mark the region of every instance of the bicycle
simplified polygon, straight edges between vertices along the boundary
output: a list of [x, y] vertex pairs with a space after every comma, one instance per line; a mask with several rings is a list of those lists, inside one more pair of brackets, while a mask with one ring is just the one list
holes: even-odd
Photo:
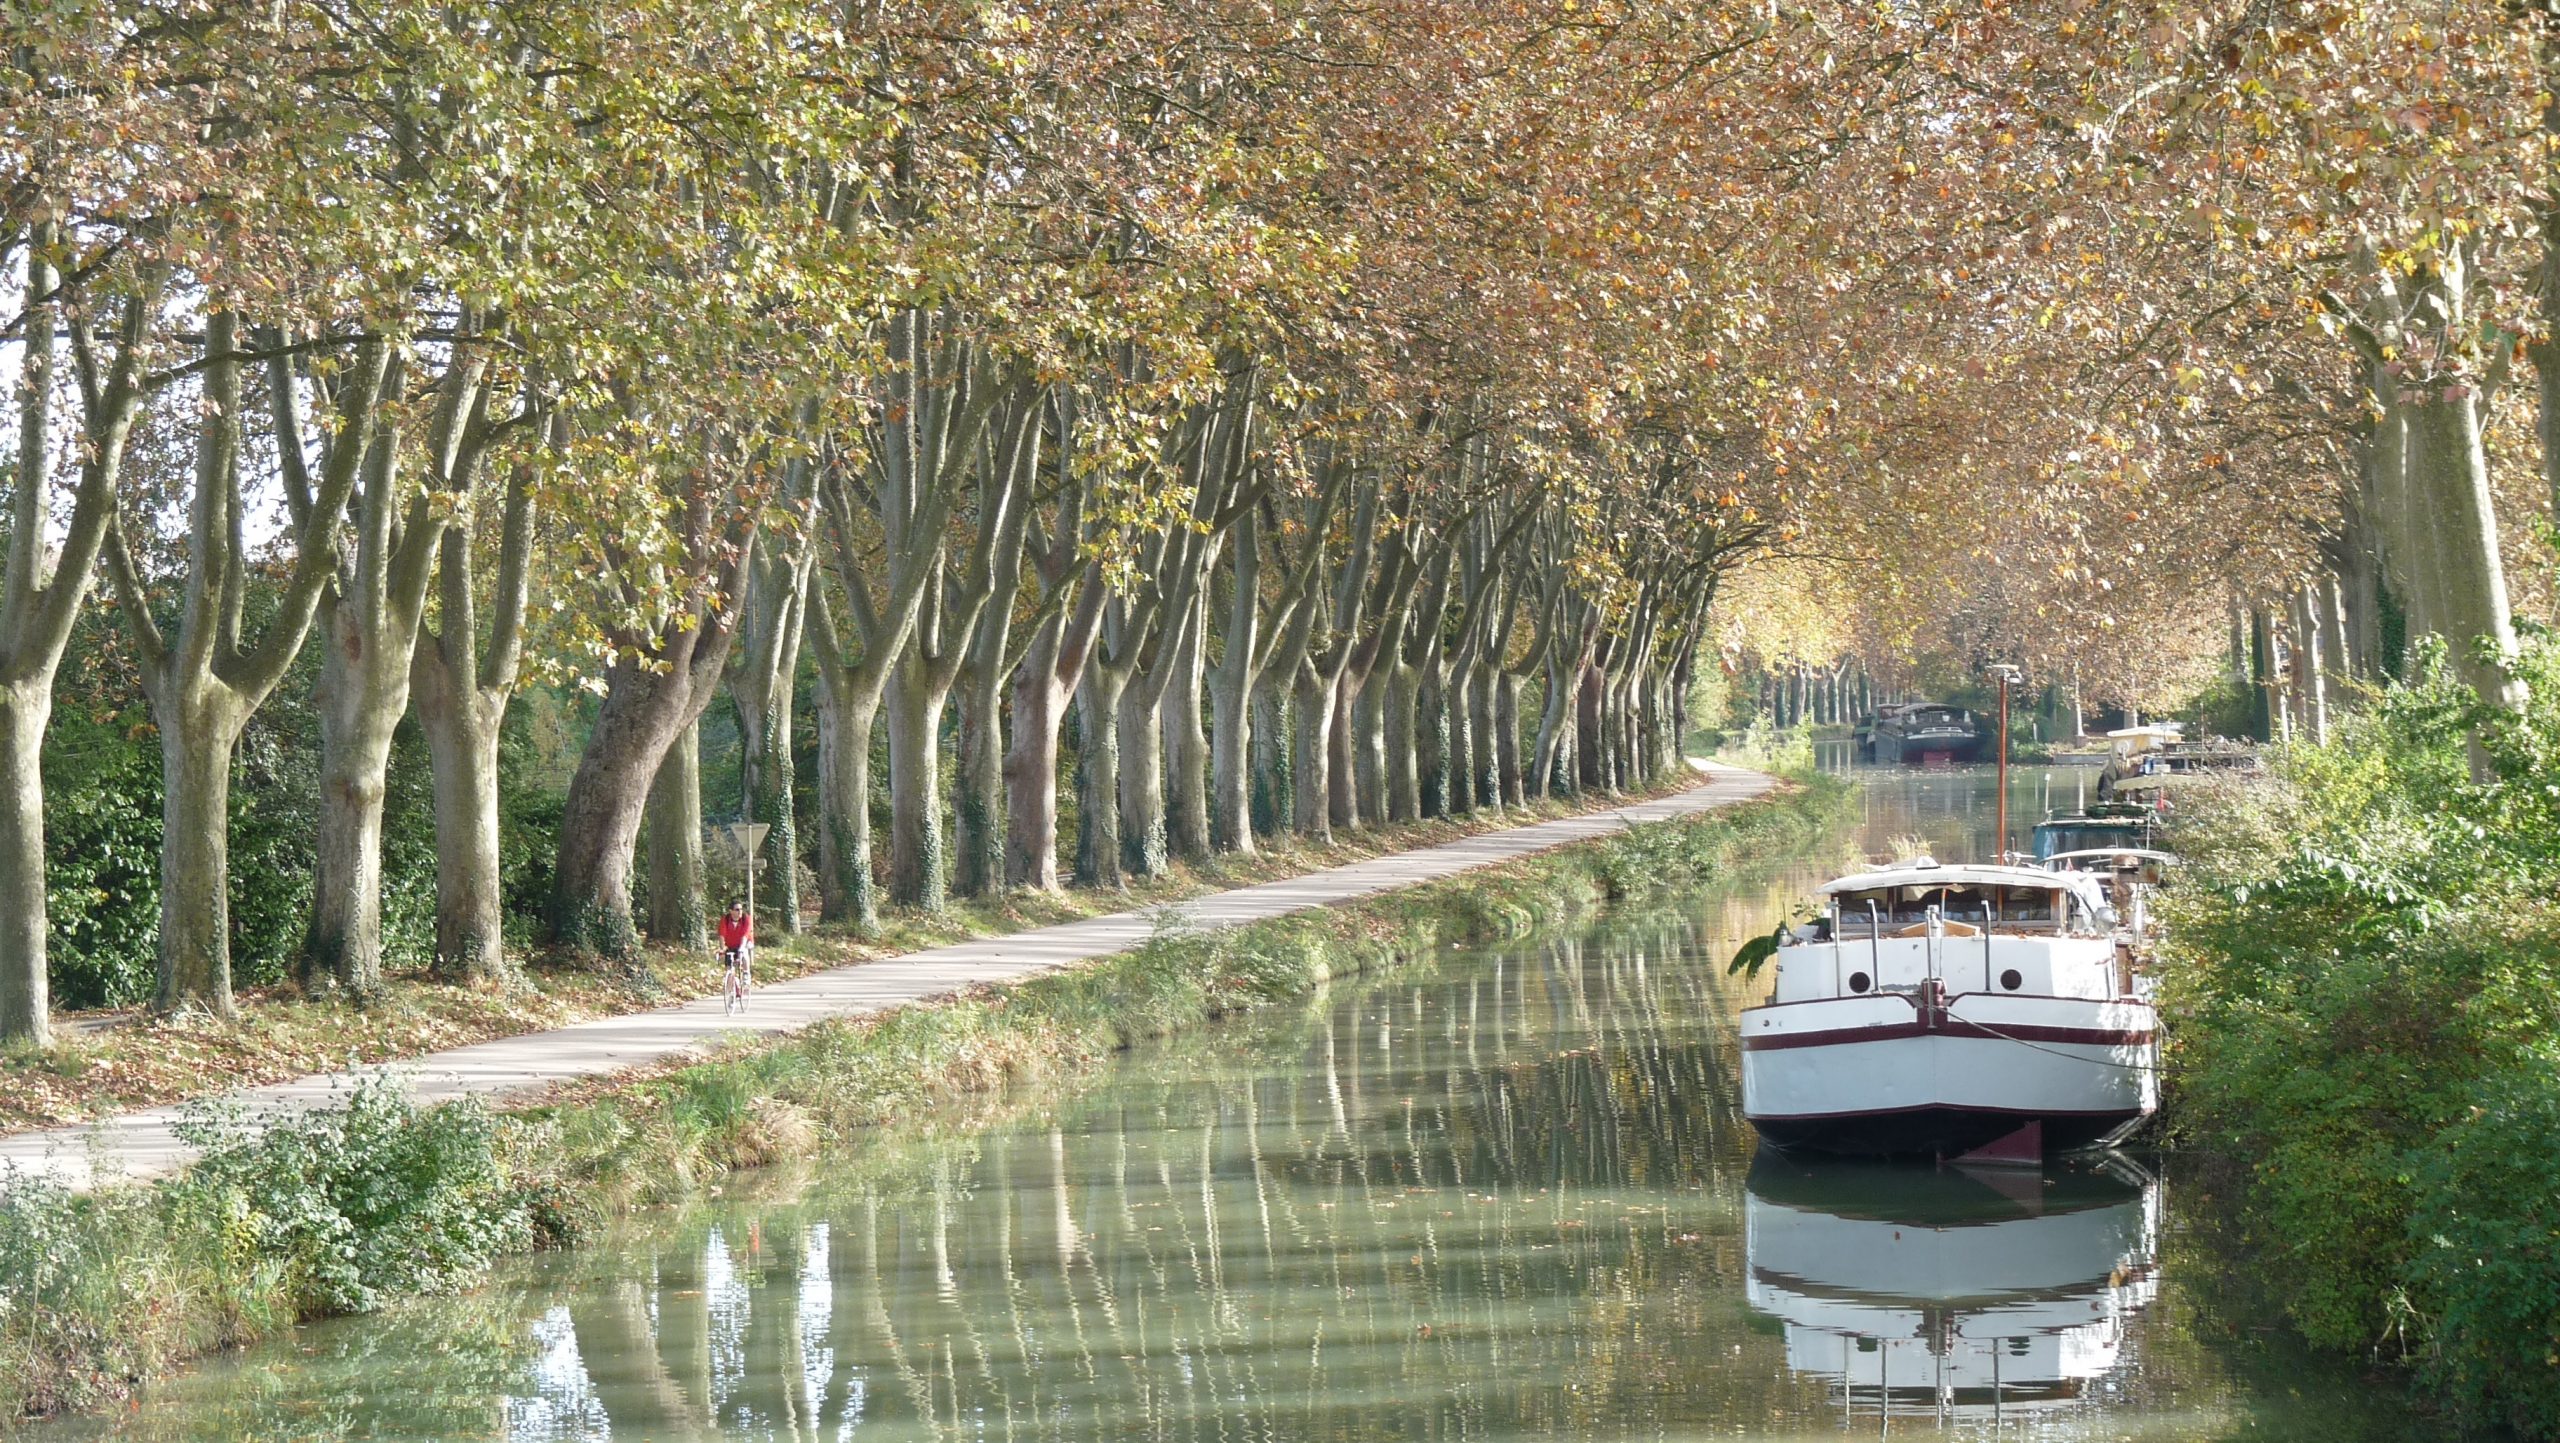
[[732, 1016], [745, 1011], [751, 990], [751, 970], [753, 943], [749, 942], [735, 948], [725, 949], [723, 953], [723, 996], [725, 1012]]

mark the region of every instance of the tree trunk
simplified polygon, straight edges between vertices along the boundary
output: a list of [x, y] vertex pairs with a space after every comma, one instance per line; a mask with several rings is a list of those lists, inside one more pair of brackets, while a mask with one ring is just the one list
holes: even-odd
[[1497, 666], [1479, 665], [1471, 668], [1463, 696], [1469, 719], [1470, 750], [1467, 758], [1474, 806], [1499, 813], [1506, 804], [1504, 779], [1497, 755], [1496, 729], [1498, 725], [1495, 697]]
[[1327, 751], [1324, 797], [1330, 831], [1357, 826], [1361, 817], [1358, 772], [1362, 750], [1355, 740], [1358, 718], [1355, 688], [1339, 677], [1332, 686], [1332, 712], [1324, 733]]
[[965, 665], [958, 688], [960, 724], [957, 788], [954, 812], [955, 891], [964, 896], [989, 896], [1002, 891], [1006, 881], [1006, 758], [1002, 708], [1003, 674], [994, 666]]
[[[1195, 615], [1185, 629], [1181, 646], [1172, 661], [1174, 674], [1158, 706], [1167, 779], [1167, 836], [1170, 855], [1193, 863], [1208, 858], [1212, 847], [1211, 799], [1209, 790], [1210, 744], [1203, 720], [1205, 677], [1204, 649], [1206, 597], [1194, 599]], [[1219, 850], [1251, 851], [1250, 827], [1239, 825], [1234, 843]], [[1248, 722], [1245, 708], [1238, 706], [1234, 718], [1240, 745]], [[1245, 819], [1240, 807], [1233, 820], [1242, 823]]]
[[2340, 577], [2333, 572], [2323, 576], [2317, 581], [2314, 599], [2320, 618], [2319, 659], [2324, 671], [2324, 701], [2328, 691], [2335, 689], [2329, 683], [2350, 673], [2352, 666], [2344, 587]]
[[1332, 844], [1334, 778], [1332, 768], [1336, 751], [1339, 675], [1309, 664], [1302, 665], [1294, 683], [1293, 774], [1292, 824], [1300, 837], [1311, 844], [1324, 846]]
[[872, 740], [879, 703], [876, 694], [848, 679], [841, 664], [822, 664], [820, 704], [820, 883], [822, 920], [852, 924], [865, 936], [877, 933], [879, 924], [878, 898], [872, 858]]
[[1381, 659], [1361, 681], [1351, 700], [1353, 770], [1352, 783], [1360, 823], [1369, 826], [1382, 826], [1391, 820], [1390, 777], [1392, 772], [1389, 693], [1392, 663]]
[[797, 647], [767, 709], [754, 819], [768, 825], [764, 848], [767, 868], [766, 881], [756, 890], [782, 935], [796, 935], [803, 930], [796, 809], [797, 782], [794, 737]]
[[0, 1040], [41, 1048], [50, 1045], [45, 836], [41, 760], [51, 703], [50, 685], [23, 684], [0, 691], [0, 828], [0, 896], [7, 900], [0, 912]]
[[776, 547], [749, 575], [738, 618], [728, 690], [737, 719], [741, 749], [740, 818], [765, 825], [759, 885], [754, 889], [761, 911], [760, 926], [769, 921], [771, 934], [794, 935], [802, 930], [802, 900], [799, 891], [795, 725], [799, 663], [816, 561], [805, 538], [793, 548]]
[[432, 641], [421, 644], [422, 665], [412, 690], [431, 761], [437, 855], [436, 976], [450, 982], [489, 984], [513, 975], [505, 948], [498, 749], [507, 693], [501, 689], [482, 696], [475, 688], [458, 691], [435, 656]]
[[1007, 817], [1005, 833], [1005, 876], [1010, 885], [1054, 893], [1059, 888], [1058, 845], [1059, 736], [1070, 697], [1055, 677], [1059, 623], [1054, 623], [1036, 642], [1016, 672], [1012, 697], [1012, 732], [1003, 763]]
[[[2418, 508], [2409, 519], [2410, 526], [2433, 531], [2438, 571], [2432, 597], [2433, 621], [2450, 644], [2456, 673], [2486, 703], [2508, 711], [2520, 709], [2526, 699], [2524, 685], [2512, 670], [2517, 645], [2503, 569], [2497, 522], [2481, 437], [2476, 393], [2460, 382], [2447, 382], [2410, 407], [2410, 481]], [[2474, 773], [2485, 777], [2489, 760], [2475, 738], [2472, 749]]]
[[[2291, 699], [2286, 685], [2283, 643], [2275, 615], [2262, 607], [2253, 609], [2253, 631], [2261, 646], [2258, 662], [2268, 735], [2273, 740], [2290, 740], [2292, 732]], [[2140, 725], [2138, 719], [2130, 725]]]
[[2304, 728], [2313, 744], [2325, 744], [2328, 733], [2328, 710], [2326, 692], [2324, 619], [2322, 615], [2322, 598], [2316, 583], [2306, 582], [2296, 586], [2292, 602], [2295, 645], [2294, 682]]
[[1500, 793], [1505, 804], [1514, 807], [1526, 806], [1527, 790], [1522, 768], [1519, 700], [1520, 678], [1506, 669], [1498, 670], [1494, 678], [1494, 698], [1493, 703], [1495, 762], [1498, 772]]
[[380, 916], [383, 808], [395, 729], [407, 703], [407, 656], [398, 657], [399, 684], [387, 687], [365, 676], [364, 638], [340, 607], [331, 606], [323, 619], [325, 655], [314, 701], [322, 737], [322, 773], [311, 914], [297, 967], [297, 980], [307, 994], [339, 992], [360, 1000], [376, 996], [382, 987]]
[[1417, 678], [1411, 668], [1387, 663], [1382, 723], [1387, 796], [1386, 821], [1411, 822], [1422, 817], [1417, 752], [1418, 696]]
[[654, 776], [645, 804], [649, 871], [646, 931], [651, 940], [697, 950], [710, 946], [702, 851], [704, 829], [701, 796], [699, 724], [679, 728]]
[[174, 688], [176, 705], [156, 708], [163, 741], [164, 818], [161, 851], [161, 889], [158, 1008], [165, 1013], [198, 1006], [225, 1021], [234, 1019], [228, 928], [228, 794], [234, 750], [249, 710], [219, 686]]
[[570, 784], [564, 806], [549, 926], [554, 943], [609, 958], [634, 956], [631, 871], [649, 790], [678, 729], [692, 718], [684, 675], [653, 672], [647, 663], [624, 660], [610, 670], [607, 691]]
[[1604, 673], [1595, 665], [1586, 664], [1575, 682], [1576, 729], [1580, 752], [1579, 781], [1583, 787], [1604, 790], [1609, 788], [1608, 762], [1611, 739], [1606, 714]]
[[947, 906], [948, 880], [940, 787], [940, 722], [948, 687], [931, 674], [939, 669], [911, 654], [893, 668], [887, 705], [890, 776], [892, 841], [890, 865], [890, 895], [893, 902], [937, 913]]
[[1164, 875], [1168, 868], [1163, 751], [1156, 698], [1149, 698], [1143, 687], [1133, 684], [1122, 687], [1114, 709], [1116, 719], [1118, 835], [1122, 868], [1127, 875], [1142, 879]]
[[1253, 832], [1265, 837], [1277, 836], [1291, 826], [1296, 779], [1293, 773], [1291, 743], [1294, 705], [1283, 686], [1267, 677], [1253, 688], [1249, 724], [1250, 795], [1248, 820]]
[[1454, 673], [1442, 666], [1427, 673], [1419, 701], [1418, 730], [1423, 809], [1426, 816], [1449, 817], [1472, 810], [1471, 743], [1467, 722], [1464, 692]]
[[1251, 854], [1254, 850], [1254, 834], [1270, 814], [1269, 779], [1259, 764], [1268, 748], [1264, 732], [1276, 718], [1266, 717], [1268, 688], [1250, 686], [1245, 668], [1233, 665], [1219, 667], [1210, 679], [1210, 703], [1213, 709], [1208, 807], [1209, 844], [1221, 853]]
[[1578, 724], [1578, 707], [1575, 703], [1579, 665], [1552, 649], [1545, 671], [1540, 726], [1532, 756], [1533, 765], [1528, 782], [1531, 796], [1550, 798], [1575, 789], [1579, 774], [1573, 734]]
[[1076, 695], [1079, 746], [1077, 780], [1078, 842], [1073, 874], [1078, 885], [1115, 888], [1124, 886], [1123, 853], [1119, 811], [1121, 786], [1119, 736], [1115, 718], [1127, 688], [1127, 673], [1117, 668], [1096, 664], [1087, 666]]

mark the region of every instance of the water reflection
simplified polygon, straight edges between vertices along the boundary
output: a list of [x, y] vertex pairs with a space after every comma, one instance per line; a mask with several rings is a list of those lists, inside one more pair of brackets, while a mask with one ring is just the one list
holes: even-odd
[[[1136, 1079], [1041, 1126], [991, 1132], [915, 1190], [855, 1189], [663, 1236], [642, 1262], [627, 1248], [600, 1270], [559, 1282], [566, 1301], [545, 1313], [542, 1356], [506, 1412], [515, 1438], [1224, 1438], [1511, 1437], [1696, 1420], [1730, 1411], [1736, 1400], [1695, 1386], [1686, 1349], [1663, 1351], [1660, 1338], [1738, 1337], [1738, 1220], [1719, 1180], [1738, 1176], [1751, 1148], [1727, 1065], [1704, 1020], [1723, 1015], [1717, 971], [1700, 965], [1719, 920], [1691, 914], [1505, 952], [1465, 976], [1369, 990], [1254, 1040], [1265, 1065]], [[1269, 1067], [1267, 1049], [1287, 1045], [1293, 1064]]]
[[[1409, 974], [1343, 987], [1314, 1004], [1145, 1048], [1070, 1098], [1025, 1093], [991, 1124], [903, 1127], [803, 1178], [637, 1220], [592, 1249], [512, 1268], [483, 1293], [314, 1328], [175, 1380], [129, 1416], [39, 1429], [40, 1438], [1035, 1440], [1673, 1439], [1716, 1435], [1828, 1437], [1933, 1413], [1972, 1429], [1997, 1388], [1997, 1422], [2051, 1438], [2405, 1438], [2409, 1419], [2379, 1406], [2331, 1417], [2253, 1383], [2193, 1327], [2198, 1308], [2144, 1307], [2152, 1288], [2176, 1288], [2156, 1187], [2100, 1173], [2034, 1179], [1807, 1171], [1762, 1158], [1738, 1108], [1733, 1014], [1747, 999], [1722, 964], [1843, 857], [1759, 885], [1722, 888], [1567, 936], [1439, 958]], [[1990, 813], [1982, 778], [1953, 772], [1871, 784], [1863, 843]]]
[[2124, 1363], [2133, 1320], [2156, 1297], [2159, 1183], [2119, 1158], [2042, 1172], [1915, 1168], [1852, 1162], [1810, 1162], [1765, 1154], [1749, 1174], [1746, 1210], [1751, 1304], [1783, 1322], [1788, 1367], [1830, 1383], [1844, 1422], [1863, 1414], [1999, 1424], [2092, 1405], [2105, 1396], [2097, 1386]]

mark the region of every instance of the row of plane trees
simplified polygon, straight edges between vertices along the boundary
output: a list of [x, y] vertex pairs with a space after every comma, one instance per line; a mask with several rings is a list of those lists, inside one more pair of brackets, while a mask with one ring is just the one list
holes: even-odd
[[[1440, 93], [1324, 92], [1328, 65], [1280, 42], [1207, 48], [1178, 5], [1028, 36], [987, 15], [749, 16], [672, 0], [569, 15], [437, 5], [184, 12], [112, 4], [58, 16], [5, 49], [25, 86], [0, 193], [0, 355], [15, 370], [0, 651], [0, 1039], [49, 1039], [44, 748], [58, 674], [87, 608], [111, 610], [162, 756], [157, 1006], [233, 1016], [229, 795], [243, 732], [315, 649], [321, 780], [309, 925], [294, 969], [304, 990], [367, 997], [382, 986], [383, 799], [395, 734], [413, 717], [433, 763], [437, 973], [482, 982], [513, 968], [500, 869], [499, 745], [511, 699], [537, 684], [591, 697], [538, 934], [562, 950], [613, 955], [702, 928], [698, 722], [724, 696], [736, 710], [784, 925], [799, 924], [798, 864], [813, 859], [821, 918], [867, 928], [885, 904], [938, 908], [954, 893], [1120, 883], [1256, 843], [1256, 827], [1303, 837], [1648, 782], [1676, 764], [1680, 704], [1715, 586], [1774, 526], [1706, 473], [1715, 445], [1666, 406], [1590, 389], [1574, 355], [1499, 344], [1495, 314], [1461, 334], [1445, 276], [1405, 294], [1403, 262], [1441, 268], [1512, 233], [1451, 231], [1422, 155], [1413, 196], [1381, 180], [1315, 185], [1308, 112], [1396, 134]], [[804, 651], [815, 666], [819, 777], [803, 789], [791, 747]], [[1072, 747], [1076, 827], [1060, 837], [1061, 749]], [[644, 835], [653, 907], [634, 916]]]

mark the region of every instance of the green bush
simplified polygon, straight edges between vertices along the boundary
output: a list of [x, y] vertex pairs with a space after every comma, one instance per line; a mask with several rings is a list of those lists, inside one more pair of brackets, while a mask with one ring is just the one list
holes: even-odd
[[2554, 1161], [2560, 1158], [2560, 1058], [2547, 1045], [2532, 1053], [2523, 1067], [2487, 1078], [2471, 1111], [2435, 1139], [2415, 1180], [2416, 1203], [2407, 1232], [2413, 1251], [2407, 1272], [2413, 1291], [2434, 1305], [2438, 1347], [2433, 1366], [2436, 1378], [2464, 1403], [2484, 1412], [2501, 1413], [2521, 1432], [2544, 1437], [2560, 1434], [2560, 1190], [2555, 1190]]
[[495, 1256], [522, 1245], [526, 1235], [522, 1205], [510, 1192], [495, 1149], [496, 1120], [476, 1099], [434, 1108], [417, 1106], [396, 1083], [378, 1076], [357, 1084], [344, 1106], [253, 1126], [237, 1112], [207, 1109], [182, 1129], [181, 1136], [204, 1151], [201, 1159], [172, 1190], [208, 1216], [224, 1219], [248, 1257], [273, 1274], [287, 1305], [302, 1317], [366, 1311], [399, 1296], [438, 1292], [475, 1275]]
[[93, 713], [76, 705], [58, 706], [45, 746], [48, 950], [53, 1001], [65, 1009], [122, 1006], [146, 1000], [155, 986], [159, 857], [161, 849], [160, 764], [157, 739], [142, 708]]
[[422, 1109], [386, 1080], [356, 1087], [342, 1107], [257, 1126], [234, 1114], [206, 1113], [188, 1129], [207, 1154], [193, 1169], [166, 1184], [73, 1194], [38, 1179], [0, 1178], [0, 1418], [92, 1405], [185, 1357], [273, 1333], [309, 1316], [374, 1309], [402, 1296], [448, 1290], [475, 1279], [497, 1255], [528, 1245], [527, 1207], [498, 1160], [496, 1119], [476, 1103]]
[[2524, 661], [2535, 699], [2521, 715], [2484, 711], [2433, 656], [2344, 722], [2330, 743], [2284, 748], [2271, 786], [2203, 794], [2183, 813], [2174, 842], [2190, 861], [2162, 904], [2171, 940], [2163, 999], [2171, 1022], [2172, 1119], [2180, 1140], [2228, 1160], [2247, 1177], [2247, 1227], [2275, 1295], [2307, 1338], [2328, 1347], [2397, 1350], [2460, 1400], [2547, 1433], [2560, 1430], [2560, 1268], [2548, 1162], [2560, 1140], [2560, 1095], [2547, 1042], [2560, 1031], [2560, 671], [2546, 638], [2534, 638]]

